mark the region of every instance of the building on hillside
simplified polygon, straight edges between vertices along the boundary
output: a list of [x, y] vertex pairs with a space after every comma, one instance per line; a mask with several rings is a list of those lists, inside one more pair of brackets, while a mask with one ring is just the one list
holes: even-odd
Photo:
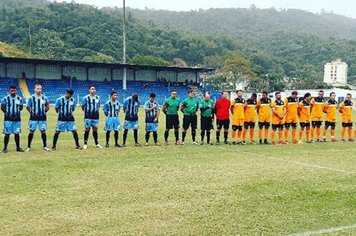
[[333, 61], [330, 63], [325, 64], [324, 69], [324, 83], [331, 84], [347, 84], [348, 71], [348, 67], [347, 63], [341, 61], [341, 59], [336, 59], [338, 60]]

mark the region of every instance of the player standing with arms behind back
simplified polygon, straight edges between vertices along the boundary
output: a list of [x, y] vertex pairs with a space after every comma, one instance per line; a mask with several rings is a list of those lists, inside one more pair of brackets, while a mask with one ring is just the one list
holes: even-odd
[[257, 98], [257, 94], [255, 93], [253, 93], [250, 98], [246, 100], [245, 107], [245, 112], [244, 110], [245, 115], [244, 126], [243, 137], [243, 141], [245, 144], [248, 129], [251, 129], [249, 130], [250, 138], [250, 143], [252, 144], [256, 144], [254, 140], [254, 132], [256, 120], [256, 114]]
[[216, 133], [216, 145], [220, 145], [220, 132], [223, 127], [224, 130], [224, 144], [229, 144], [228, 141], [228, 132], [230, 124], [230, 113], [231, 103], [229, 99], [228, 98], [228, 93], [224, 90], [220, 99], [216, 101], [214, 110], [216, 117], [217, 128]]
[[213, 145], [210, 141], [211, 133], [211, 129], [213, 128], [214, 112], [213, 114], [214, 106], [214, 101], [210, 98], [210, 94], [206, 93], [204, 97], [205, 98], [201, 100], [199, 107], [201, 112], [201, 145], [205, 144], [204, 143], [204, 137], [206, 132], [207, 140], [207, 144]]
[[140, 104], [138, 96], [139, 95], [135, 93], [130, 97], [126, 98], [126, 99], [123, 106], [123, 110], [125, 114], [124, 128], [123, 139], [123, 146], [126, 146], [126, 141], [128, 133], [128, 130], [131, 129], [133, 130], [134, 136], [135, 147], [139, 147], [141, 146], [138, 141], [138, 131], [139, 127], [138, 120], [138, 116]]
[[150, 138], [150, 134], [152, 131], [155, 146], [161, 146], [158, 142], [158, 133], [157, 135], [159, 117], [160, 113], [160, 107], [159, 103], [155, 100], [156, 96], [156, 94], [155, 93], [151, 93], [149, 97], [149, 100], [145, 102], [144, 107], [146, 114], [145, 122], [146, 122], [146, 128], [145, 142], [146, 140], [145, 146], [146, 146], [150, 145], [148, 143]]
[[181, 144], [184, 145], [185, 143], [185, 139], [187, 130], [191, 127], [191, 133], [193, 144], [197, 145], [196, 138], [197, 121], [197, 117], [196, 112], [197, 112], [199, 107], [199, 103], [195, 100], [193, 90], [188, 91], [188, 98], [184, 99], [182, 103], [180, 108], [183, 113], [184, 113], [183, 122], [182, 140]]
[[[237, 96], [231, 103], [231, 112], [233, 116], [232, 127], [232, 132], [231, 136], [232, 142], [233, 145], [238, 144], [242, 144], [242, 145], [246, 144], [242, 141], [242, 135], [244, 123], [244, 117], [245, 101], [242, 97], [242, 90], [239, 90], [235, 92]], [[237, 144], [236, 141], [236, 135], [237, 137]]]
[[299, 143], [302, 144], [303, 142], [303, 135], [304, 129], [306, 134], [306, 139], [307, 143], [310, 143], [310, 131], [311, 111], [311, 105], [310, 103], [311, 99], [311, 95], [310, 93], [306, 93], [304, 96], [304, 99], [298, 105], [298, 114], [301, 128], [299, 132]]
[[328, 128], [330, 127], [331, 140], [332, 142], [336, 142], [335, 133], [336, 124], [337, 110], [338, 103], [337, 102], [335, 99], [336, 98], [336, 94], [334, 92], [330, 93], [330, 99], [324, 103], [324, 113], [326, 113], [326, 119], [324, 129], [323, 137], [323, 141], [326, 142], [327, 140], [327, 138], [326, 137]]
[[346, 130], [347, 128], [348, 132], [348, 137], [350, 142], [354, 142], [354, 139], [352, 138], [353, 118], [352, 119], [353, 107], [354, 105], [352, 101], [352, 96], [351, 94], [347, 94], [346, 97], [345, 101], [344, 101], [340, 104], [339, 111], [342, 115], [342, 125], [341, 138], [343, 142], [345, 142], [345, 138], [344, 138]]
[[[257, 101], [257, 109], [258, 117], [259, 123], [258, 121], [259, 129], [258, 135], [259, 139], [259, 143], [262, 144], [269, 144], [268, 140], [270, 123], [271, 119], [271, 105], [272, 101], [271, 100], [268, 96], [268, 92], [264, 91], [262, 93], [262, 98]], [[263, 139], [263, 129], [264, 131], [264, 142]]]
[[165, 144], [166, 145], [168, 145], [168, 141], [169, 133], [170, 129], [174, 128], [175, 142], [176, 145], [179, 145], [179, 119], [178, 112], [180, 104], [179, 100], [177, 97], [177, 93], [174, 89], [171, 92], [171, 97], [165, 100], [162, 111], [166, 114], [166, 129], [164, 134]]

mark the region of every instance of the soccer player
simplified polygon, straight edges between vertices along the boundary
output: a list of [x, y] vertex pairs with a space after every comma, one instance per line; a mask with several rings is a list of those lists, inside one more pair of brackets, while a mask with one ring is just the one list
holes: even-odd
[[[268, 140], [270, 123], [271, 119], [271, 106], [272, 100], [268, 97], [268, 93], [266, 91], [262, 91], [262, 98], [257, 101], [257, 110], [259, 122], [259, 130], [258, 135], [260, 144], [269, 144]], [[264, 131], [264, 142], [263, 139], [263, 129]]]
[[297, 91], [293, 91], [290, 97], [286, 98], [284, 102], [285, 102], [286, 110], [285, 133], [284, 131], [285, 139], [286, 143], [288, 143], [289, 137], [289, 130], [291, 126], [292, 128], [292, 141], [295, 145], [296, 144], [298, 143], [296, 135], [297, 134], [297, 130], [298, 108], [298, 93]]
[[48, 98], [42, 94], [42, 84], [35, 84], [35, 94], [31, 95], [28, 100], [26, 109], [30, 113], [29, 128], [28, 126], [29, 132], [28, 139], [27, 152], [31, 150], [31, 144], [37, 127], [41, 133], [41, 137], [43, 142], [43, 148], [46, 152], [51, 150], [47, 147], [47, 137], [46, 133], [47, 127], [47, 116], [46, 114], [50, 108]]
[[120, 108], [120, 104], [117, 100], [117, 93], [116, 91], [112, 91], [110, 95], [110, 99], [104, 104], [103, 109], [104, 113], [106, 116], [105, 126], [106, 136], [106, 143], [105, 147], [109, 149], [110, 132], [114, 131], [115, 148], [116, 147], [121, 148], [122, 146], [118, 143], [119, 133], [120, 127], [121, 129], [119, 116]]
[[250, 98], [246, 100], [244, 114], [244, 118], [245, 118], [244, 122], [243, 139], [243, 143], [246, 143], [246, 138], [248, 129], [251, 129], [249, 130], [250, 138], [250, 143], [252, 144], [256, 144], [254, 140], [254, 132], [256, 120], [256, 114], [257, 98], [257, 94], [255, 93], [253, 93]]
[[314, 142], [314, 135], [316, 129], [316, 134], [317, 138], [316, 142], [320, 142], [322, 120], [323, 120], [324, 100], [324, 91], [320, 90], [318, 93], [318, 97], [312, 99], [311, 102], [312, 108], [311, 112], [312, 118], [311, 138], [311, 142]]
[[210, 141], [211, 129], [213, 128], [214, 112], [213, 114], [214, 106], [214, 101], [210, 98], [210, 94], [206, 93], [204, 97], [205, 98], [200, 101], [199, 107], [201, 112], [201, 145], [205, 144], [204, 143], [204, 137], [206, 132], [207, 141], [207, 144], [212, 145]]
[[160, 111], [160, 107], [159, 103], [155, 100], [156, 96], [156, 94], [155, 93], [151, 93], [149, 97], [149, 100], [145, 102], [144, 107], [146, 114], [145, 123], [146, 121], [146, 129], [145, 142], [146, 140], [145, 146], [146, 146], [150, 145], [148, 143], [150, 138], [150, 134], [152, 131], [155, 146], [160, 146], [159, 142], [158, 141], [158, 133], [157, 135], [158, 126]]
[[188, 98], [184, 99], [180, 107], [180, 109], [184, 114], [183, 121], [182, 140], [181, 144], [184, 145], [185, 141], [186, 133], [190, 126], [191, 126], [191, 133], [193, 144], [197, 145], [196, 138], [197, 121], [197, 117], [196, 112], [197, 112], [199, 108], [199, 104], [194, 98], [194, 93], [191, 89], [188, 93]]
[[4, 144], [3, 153], [8, 153], [8, 145], [10, 137], [10, 134], [14, 134], [15, 144], [16, 142], [16, 152], [25, 152], [20, 146], [21, 121], [21, 112], [23, 109], [24, 100], [21, 97], [17, 95], [17, 90], [16, 86], [12, 85], [9, 88], [9, 94], [1, 100], [1, 109], [4, 113], [4, 127], [3, 132], [5, 136], [4, 139]]
[[224, 130], [224, 144], [229, 144], [228, 141], [228, 132], [230, 124], [230, 115], [231, 103], [229, 99], [228, 98], [228, 93], [224, 90], [220, 99], [216, 101], [215, 105], [214, 110], [216, 117], [217, 122], [216, 141], [216, 145], [220, 145], [220, 134], [222, 127]]
[[138, 94], [134, 94], [130, 97], [126, 98], [126, 99], [123, 106], [123, 110], [125, 114], [124, 128], [123, 139], [123, 146], [126, 146], [127, 135], [129, 129], [132, 129], [134, 133], [134, 140], [136, 148], [141, 146], [138, 141], [138, 131], [139, 127], [138, 120], [138, 115], [140, 104]]
[[336, 98], [336, 94], [333, 92], [330, 93], [330, 99], [324, 103], [324, 113], [326, 113], [326, 118], [323, 136], [323, 141], [326, 142], [327, 140], [327, 138], [326, 137], [328, 128], [330, 127], [331, 140], [332, 142], [336, 142], [335, 133], [336, 124], [337, 110], [338, 103], [337, 102], [335, 99]]
[[278, 136], [279, 140], [278, 143], [281, 144], [287, 144], [283, 139], [283, 130], [285, 123], [286, 108], [284, 102], [281, 98], [281, 93], [276, 91], [275, 96], [276, 100], [271, 103], [272, 113], [272, 133], [271, 137], [272, 141], [272, 144], [276, 144], [275, 139], [275, 135], [278, 128]]
[[[231, 136], [232, 140], [232, 144], [234, 145], [238, 144], [245, 145], [245, 144], [242, 140], [242, 134], [244, 123], [244, 115], [245, 101], [242, 97], [243, 94], [241, 89], [235, 92], [237, 96], [231, 103], [231, 112], [233, 116], [232, 129], [232, 134]], [[236, 135], [238, 140], [236, 143]]]
[[348, 137], [350, 142], [354, 142], [354, 139], [352, 139], [352, 132], [353, 122], [352, 118], [353, 108], [352, 95], [347, 93], [345, 101], [341, 102], [339, 109], [339, 111], [342, 115], [342, 125], [341, 138], [344, 143], [345, 141], [345, 136], [346, 128], [348, 131]]
[[73, 97], [74, 92], [72, 89], [68, 89], [65, 94], [65, 95], [58, 98], [55, 103], [55, 108], [56, 112], [58, 115], [57, 120], [56, 129], [53, 140], [52, 150], [55, 151], [59, 135], [62, 132], [72, 132], [73, 137], [75, 142], [76, 148], [77, 149], [81, 150], [82, 149], [79, 143], [79, 139], [78, 134], [76, 128], [75, 117], [74, 119], [73, 113], [76, 108], [77, 104], [76, 100]]
[[87, 150], [87, 146], [89, 135], [90, 130], [92, 129], [92, 133], [94, 140], [95, 144], [95, 148], [102, 148], [98, 141], [98, 135], [99, 115], [100, 101], [100, 97], [96, 95], [96, 88], [93, 86], [89, 86], [89, 94], [82, 98], [82, 103], [81, 107], [84, 112], [85, 116], [85, 127], [84, 140], [84, 144], [83, 148]]
[[177, 93], [174, 89], [173, 91], [172, 89], [170, 98], [166, 99], [163, 105], [162, 111], [166, 114], [166, 129], [164, 134], [165, 144], [166, 145], [168, 145], [169, 130], [174, 128], [175, 142], [176, 146], [180, 144], [179, 139], [179, 120], [178, 111], [180, 106], [180, 102], [178, 98], [177, 97]]
[[304, 96], [304, 99], [298, 105], [298, 115], [300, 123], [300, 126], [301, 128], [299, 132], [299, 143], [302, 144], [303, 142], [303, 134], [305, 129], [307, 143], [310, 143], [310, 129], [311, 109], [311, 95], [310, 93], [306, 93]]

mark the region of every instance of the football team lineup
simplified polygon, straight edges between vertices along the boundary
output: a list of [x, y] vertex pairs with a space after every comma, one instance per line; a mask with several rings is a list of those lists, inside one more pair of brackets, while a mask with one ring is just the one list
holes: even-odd
[[[258, 120], [258, 136], [259, 144], [276, 144], [289, 144], [291, 133], [291, 144], [303, 144], [305, 132], [305, 143], [327, 142], [327, 134], [330, 129], [330, 142], [337, 142], [335, 134], [338, 110], [341, 115], [341, 141], [346, 142], [345, 136], [347, 131], [348, 142], [354, 142], [352, 113], [354, 108], [351, 94], [346, 94], [346, 99], [339, 104], [335, 99], [336, 95], [333, 91], [328, 99], [324, 99], [324, 93], [321, 89], [316, 98], [312, 98], [310, 93], [306, 93], [303, 98], [299, 100], [297, 91], [293, 91], [291, 95], [283, 100], [279, 91], [272, 100], [266, 92], [262, 92], [261, 98], [254, 92], [249, 99], [243, 99], [243, 90], [236, 91], [236, 98], [230, 101], [227, 92], [222, 92], [220, 99], [214, 102], [207, 92], [201, 101], [197, 101], [192, 90], [188, 91], [188, 97], [182, 101], [178, 99], [177, 92], [173, 90], [170, 97], [161, 105], [155, 100], [156, 94], [152, 93], [143, 106], [145, 114], [145, 146], [149, 145], [150, 134], [152, 134], [155, 146], [162, 146], [158, 141], [159, 116], [162, 111], [166, 116], [166, 122], [164, 134], [164, 145], [168, 145], [169, 131], [174, 129], [175, 145], [185, 145], [187, 130], [191, 129], [192, 144], [198, 145], [196, 138], [197, 125], [198, 121], [197, 114], [200, 110], [200, 145], [204, 145], [206, 135], [206, 144], [213, 145], [211, 138], [211, 131], [214, 127], [214, 121], [216, 117], [216, 145], [220, 145], [220, 134], [223, 130], [223, 144], [245, 145], [248, 131], [251, 144], [255, 144], [255, 127]], [[30, 151], [34, 134], [37, 129], [41, 132], [41, 137], [44, 151], [56, 150], [57, 143], [61, 132], [72, 132], [75, 143], [77, 149], [87, 149], [89, 136], [91, 130], [96, 148], [103, 148], [99, 143], [98, 131], [100, 112], [100, 97], [96, 95], [96, 90], [94, 86], [88, 86], [89, 94], [81, 99], [80, 105], [84, 113], [84, 146], [80, 145], [74, 113], [78, 103], [73, 97], [74, 91], [69, 89], [60, 97], [56, 101], [54, 107], [58, 115], [52, 147], [47, 147], [47, 113], [50, 108], [49, 100], [43, 94], [41, 84], [36, 84], [34, 89], [35, 93], [27, 100], [26, 109], [30, 115], [28, 128], [29, 132], [26, 152]], [[106, 141], [105, 147], [109, 148], [110, 134], [114, 133], [115, 147], [125, 147], [129, 130], [133, 130], [134, 144], [137, 147], [141, 146], [138, 140], [140, 100], [137, 93], [125, 99], [123, 106], [117, 100], [118, 95], [116, 91], [111, 91], [109, 100], [101, 107], [106, 117], [105, 121]], [[24, 152], [20, 145], [21, 121], [21, 112], [24, 106], [24, 99], [18, 96], [16, 86], [11, 85], [9, 89], [9, 94], [1, 100], [1, 109], [4, 113], [4, 144], [3, 153], [7, 153], [10, 135], [14, 134], [17, 152]], [[183, 124], [180, 140], [179, 135], [180, 124], [179, 116], [179, 110], [183, 113]], [[121, 106], [124, 114], [124, 123], [121, 129], [120, 114]], [[123, 130], [122, 144], [119, 144], [119, 132], [122, 128]], [[229, 142], [229, 132], [231, 116], [232, 122], [231, 142]], [[298, 122], [300, 126], [298, 138], [297, 132]], [[272, 125], [271, 137], [269, 137], [269, 129]], [[276, 134], [278, 134], [278, 142], [276, 142]], [[324, 121], [324, 129], [321, 128]]]

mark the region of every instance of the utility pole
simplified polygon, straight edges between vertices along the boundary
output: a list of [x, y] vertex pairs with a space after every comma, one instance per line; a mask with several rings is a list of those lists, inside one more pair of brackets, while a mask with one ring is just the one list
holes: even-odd
[[[126, 64], [126, 7], [125, 0], [123, 0], [123, 24], [122, 28], [123, 32], [123, 37], [123, 55], [122, 62], [123, 64]], [[127, 74], [127, 70], [125, 65], [124, 65], [125, 67], [123, 69], [123, 89], [126, 90], [127, 88], [126, 84]]]

